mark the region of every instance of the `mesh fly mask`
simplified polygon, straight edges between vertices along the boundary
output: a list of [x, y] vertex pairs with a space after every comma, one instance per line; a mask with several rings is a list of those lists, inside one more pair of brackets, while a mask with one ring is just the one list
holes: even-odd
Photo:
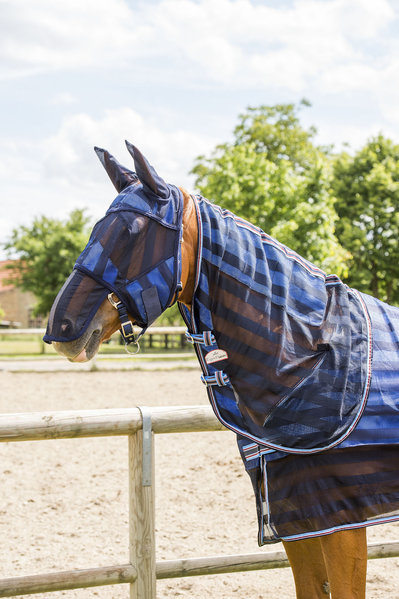
[[165, 183], [136, 148], [127, 142], [128, 148], [134, 158], [137, 174], [122, 166], [106, 151], [96, 148], [96, 152], [119, 192], [104, 217], [95, 225], [87, 245], [77, 260], [73, 271], [59, 293], [52, 307], [44, 340], [48, 343], [73, 341], [83, 335], [100, 306], [110, 292], [116, 294], [121, 304], [122, 314], [130, 314], [135, 324], [142, 328], [140, 337], [149, 325], [176, 299], [180, 288], [181, 265], [180, 246], [182, 227], [183, 199], [181, 191], [176, 187]]

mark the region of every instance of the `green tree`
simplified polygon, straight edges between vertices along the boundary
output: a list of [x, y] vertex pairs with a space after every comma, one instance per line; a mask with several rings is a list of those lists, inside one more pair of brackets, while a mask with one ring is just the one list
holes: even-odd
[[179, 309], [177, 304], [175, 304], [164, 312], [161, 315], [156, 321], [155, 326], [182, 326], [182, 321]]
[[85, 216], [84, 210], [77, 209], [73, 211], [65, 222], [57, 219], [53, 219], [43, 216], [35, 218], [31, 226], [24, 226], [14, 229], [9, 240], [5, 245], [9, 255], [17, 258], [11, 266], [14, 275], [13, 284], [24, 290], [33, 292], [37, 299], [37, 303], [34, 309], [36, 315], [46, 315], [50, 309], [57, 293], [72, 270], [76, 259], [87, 242], [88, 236], [87, 224], [89, 219]]
[[332, 177], [331, 162], [328, 149], [315, 146], [313, 139], [316, 132], [314, 128], [306, 130], [301, 126], [298, 116], [299, 107], [292, 104], [262, 106], [249, 109], [239, 117], [239, 122], [234, 131], [234, 142], [217, 146], [210, 158], [199, 156], [192, 171], [196, 176], [196, 184], [200, 192], [211, 200], [258, 225], [268, 233], [327, 271], [344, 275], [349, 254], [339, 243], [335, 234], [335, 225], [337, 218], [331, 193], [331, 181]]
[[390, 303], [399, 303], [399, 147], [390, 140], [378, 134], [353, 156], [343, 153], [337, 157], [334, 168], [334, 180], [333, 187], [336, 198], [336, 208], [339, 218], [337, 225], [337, 235], [343, 246], [349, 249], [353, 257], [347, 281], [350, 285]]

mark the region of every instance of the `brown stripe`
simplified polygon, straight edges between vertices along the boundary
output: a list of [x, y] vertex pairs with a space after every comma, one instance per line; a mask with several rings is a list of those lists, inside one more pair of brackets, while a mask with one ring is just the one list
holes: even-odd
[[134, 252], [132, 247], [131, 255], [131, 259], [127, 273], [126, 277], [128, 281], [130, 281], [138, 277], [139, 274], [143, 271], [143, 267], [142, 267], [145, 256], [147, 234], [149, 227], [149, 219], [143, 216], [138, 217], [143, 220], [143, 225], [139, 235], [138, 234], [135, 240], [134, 248]]
[[[167, 229], [167, 228], [160, 225], [154, 225], [157, 227], [156, 232], [156, 236], [153, 249], [152, 262], [154, 266], [160, 262], [160, 261], [165, 259], [165, 250], [165, 246], [171, 245], [171, 240], [167, 238], [170, 234], [174, 238], [176, 233]], [[166, 258], [170, 258], [167, 254]]]
[[[217, 276], [210, 274], [216, 283], [211, 297], [217, 297], [219, 303], [227, 309], [235, 312], [239, 314], [243, 314], [257, 326], [265, 328], [275, 334], [281, 334], [282, 322], [271, 319], [269, 314], [259, 310], [243, 299], [223, 289], [220, 284], [220, 279], [224, 278], [232, 280], [229, 276], [218, 271]], [[290, 327], [293, 344], [304, 351], [311, 352], [316, 351], [319, 343], [326, 342], [326, 329], [322, 338], [320, 328], [305, 323], [304, 328], [307, 333], [311, 330], [317, 337], [309, 338], [308, 334], [301, 334]], [[252, 341], [247, 344], [257, 348], [257, 339], [263, 340], [262, 336], [254, 334], [246, 329], [246, 333]], [[281, 351], [279, 344], [270, 343], [271, 355], [275, 355], [276, 351]], [[248, 288], [248, 293], [260, 297], [261, 301], [265, 301], [265, 297]], [[293, 318], [286, 312], [287, 318], [298, 323], [298, 319]], [[240, 285], [241, 290], [246, 286]], [[212, 264], [209, 268], [212, 269]], [[259, 348], [262, 349], [262, 344]]]
[[[303, 456], [288, 456], [280, 460], [270, 461], [267, 466], [268, 471], [273, 479], [273, 487], [276, 491], [285, 489], [287, 483], [294, 486], [299, 484], [310, 475], [312, 479], [318, 480], [325, 477], [362, 475], [367, 476], [377, 472], [397, 472], [399, 468], [397, 450], [389, 448], [383, 447], [368, 447], [340, 449], [323, 452], [319, 455]], [[343, 462], [326, 462], [331, 455], [342, 457]], [[359, 455], [370, 453], [370, 460], [359, 460]]]
[[[286, 536], [325, 529], [345, 524], [356, 523], [372, 518], [379, 517], [399, 510], [398, 490], [399, 486], [397, 450], [390, 446], [378, 447], [350, 448], [326, 452], [325, 459], [333, 453], [341, 455], [345, 463], [327, 464], [316, 465], [318, 460], [323, 460], [324, 456], [293, 456], [269, 462], [267, 466], [268, 476], [268, 497], [274, 524], [279, 535]], [[357, 484], [344, 484], [343, 477], [358, 476], [362, 480]], [[356, 460], [356, 455], [370, 453], [370, 460], [364, 461]], [[305, 492], [297, 494], [298, 484], [306, 485]], [[341, 502], [346, 506], [338, 511], [333, 503]], [[391, 475], [389, 480], [378, 480], [381, 474]], [[279, 499], [272, 499], [276, 494], [280, 495], [283, 490], [286, 497]], [[290, 464], [289, 473], [283, 462]], [[304, 461], [308, 463], [308, 467], [302, 467]], [[335, 480], [336, 486], [330, 487]], [[373, 480], [374, 473], [377, 478]], [[323, 483], [326, 487], [322, 490]]]

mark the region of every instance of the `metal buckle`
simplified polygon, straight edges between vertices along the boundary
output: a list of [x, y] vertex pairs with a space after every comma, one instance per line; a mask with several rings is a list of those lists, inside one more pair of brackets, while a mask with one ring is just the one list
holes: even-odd
[[121, 302], [119, 299], [119, 297], [117, 301], [116, 302], [113, 298], [113, 292], [110, 292], [107, 297], [109, 301], [114, 308], [118, 309], [118, 305], [122, 303]]
[[[121, 328], [122, 334], [125, 339], [128, 339], [133, 338], [134, 341], [135, 339], [133, 325], [130, 320], [129, 320], [122, 323], [121, 324]], [[130, 328], [130, 332], [126, 331], [125, 327], [126, 327]]]
[[186, 331], [185, 332], [185, 336], [187, 341], [193, 345], [195, 344], [193, 343], [195, 343], [193, 338], [191, 334], [190, 334], [188, 330]]
[[209, 387], [210, 386], [215, 386], [222, 387], [230, 385], [230, 381], [228, 375], [223, 371], [216, 371], [211, 375], [201, 375], [201, 380], [205, 386]]

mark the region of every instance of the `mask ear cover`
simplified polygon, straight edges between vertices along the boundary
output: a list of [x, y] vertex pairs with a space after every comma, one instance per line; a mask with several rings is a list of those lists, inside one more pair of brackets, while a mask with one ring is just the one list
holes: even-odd
[[133, 159], [136, 172], [143, 186], [144, 190], [147, 195], [155, 195], [160, 201], [169, 199], [170, 195], [170, 188], [165, 182], [157, 173], [140, 151], [134, 145], [127, 141], [125, 141], [127, 148]]
[[138, 184], [138, 177], [135, 173], [119, 163], [108, 151], [101, 148], [95, 147], [94, 149], [99, 159], [106, 171], [116, 189], [119, 193], [127, 187], [135, 183]]

